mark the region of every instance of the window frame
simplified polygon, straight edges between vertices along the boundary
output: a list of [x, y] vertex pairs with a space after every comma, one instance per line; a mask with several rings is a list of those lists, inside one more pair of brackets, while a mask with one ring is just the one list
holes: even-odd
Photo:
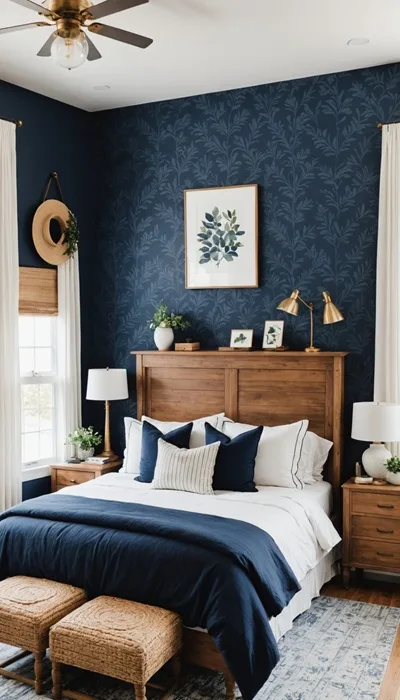
[[[35, 372], [34, 370], [24, 373], [20, 372], [21, 402], [21, 419], [22, 417], [22, 386], [27, 385], [51, 384], [53, 391], [53, 413], [52, 417], [53, 449], [53, 455], [40, 459], [27, 462], [22, 461], [22, 470], [23, 474], [32, 473], [36, 470], [41, 474], [34, 477], [23, 478], [28, 481], [31, 478], [40, 478], [40, 476], [46, 476], [48, 472], [42, 474], [43, 468], [57, 462], [57, 439], [58, 417], [58, 399], [59, 393], [58, 384], [57, 361], [57, 316], [43, 313], [40, 314], [19, 314], [19, 316], [28, 317], [35, 319], [38, 317], [48, 318], [51, 322], [51, 353], [53, 370], [49, 372]], [[22, 346], [19, 344], [19, 348], [28, 347], [49, 347], [40, 345]], [[24, 433], [21, 429], [21, 444]]]

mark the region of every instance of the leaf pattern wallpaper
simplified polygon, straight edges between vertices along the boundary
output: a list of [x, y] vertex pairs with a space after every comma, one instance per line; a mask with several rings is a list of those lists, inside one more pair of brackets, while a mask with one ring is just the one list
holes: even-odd
[[[128, 351], [155, 347], [147, 321], [161, 300], [173, 311], [187, 315], [192, 323], [188, 334], [207, 348], [229, 344], [231, 328], [254, 328], [254, 345], [261, 346], [265, 319], [285, 320], [284, 343], [297, 350], [308, 345], [308, 315], [305, 309], [296, 319], [275, 309], [280, 300], [299, 287], [304, 298], [316, 302], [315, 344], [324, 349], [348, 350], [346, 389], [346, 422], [348, 431], [352, 401], [372, 399], [373, 381], [376, 252], [381, 136], [376, 123], [400, 120], [400, 68], [394, 65], [109, 111], [93, 115], [94, 134], [98, 148], [96, 165], [98, 214], [96, 228], [97, 248], [92, 262], [96, 293], [93, 303], [93, 328], [84, 330], [84, 342], [92, 344], [92, 366], [127, 367], [132, 380], [132, 400], [113, 404], [113, 431], [119, 451], [123, 444], [123, 415], [137, 413], [134, 399], [135, 361]], [[259, 253], [260, 285], [258, 289], [228, 290], [185, 290], [183, 189], [258, 183], [259, 187]], [[322, 326], [322, 290], [327, 289], [345, 317], [344, 323]], [[101, 425], [101, 416], [85, 401], [86, 420]]]

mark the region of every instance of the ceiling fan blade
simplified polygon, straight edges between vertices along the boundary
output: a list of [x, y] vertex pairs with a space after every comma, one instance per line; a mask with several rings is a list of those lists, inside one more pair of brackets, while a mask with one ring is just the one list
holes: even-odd
[[28, 24], [12, 26], [10, 27], [0, 28], [0, 34], [3, 34], [10, 33], [26, 29], [30, 29], [36, 27], [41, 27], [45, 26], [50, 27], [52, 26], [48, 23], [46, 22], [37, 22]]
[[31, 0], [10, 0], [13, 2], [21, 6], [34, 11], [42, 14], [45, 16], [51, 16], [55, 14], [50, 11], [42, 5], [36, 3]]
[[128, 44], [144, 49], [153, 43], [153, 39], [117, 28], [97, 23], [94, 23], [86, 28], [91, 32], [103, 36]]
[[53, 32], [50, 36], [37, 54], [37, 56], [44, 57], [50, 57], [51, 55], [51, 47], [56, 36], [56, 32]]
[[102, 58], [102, 56], [95, 45], [87, 35], [85, 35], [89, 46], [89, 50], [87, 58], [88, 61], [92, 61], [97, 60]]
[[83, 12], [88, 15], [88, 18], [97, 19], [129, 9], [149, 2], [149, 0], [106, 0], [95, 6], [92, 6]]

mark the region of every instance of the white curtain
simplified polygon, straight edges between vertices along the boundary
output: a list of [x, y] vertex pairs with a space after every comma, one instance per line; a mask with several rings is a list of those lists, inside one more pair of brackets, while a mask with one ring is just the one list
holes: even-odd
[[0, 120], [0, 511], [18, 503], [21, 499], [22, 464], [21, 459], [21, 419], [18, 328], [19, 284], [17, 201], [16, 162], [16, 126], [11, 123]]
[[[377, 265], [375, 367], [374, 401], [400, 403], [400, 123], [382, 126], [382, 152], [380, 182]], [[391, 443], [387, 445], [393, 455], [400, 455], [400, 443]]]
[[67, 435], [81, 425], [81, 342], [79, 269], [78, 252], [74, 257], [58, 267], [58, 388], [58, 426], [57, 433], [58, 437], [57, 458], [62, 462], [68, 453], [65, 443]]

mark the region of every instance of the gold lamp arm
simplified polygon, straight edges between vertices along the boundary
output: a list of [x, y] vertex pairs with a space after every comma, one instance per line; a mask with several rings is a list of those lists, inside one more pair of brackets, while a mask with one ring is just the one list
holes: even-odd
[[321, 349], [314, 347], [313, 343], [314, 337], [314, 305], [312, 302], [308, 303], [298, 295], [298, 300], [309, 310], [310, 314], [310, 345], [305, 348], [305, 352], [319, 352]]

